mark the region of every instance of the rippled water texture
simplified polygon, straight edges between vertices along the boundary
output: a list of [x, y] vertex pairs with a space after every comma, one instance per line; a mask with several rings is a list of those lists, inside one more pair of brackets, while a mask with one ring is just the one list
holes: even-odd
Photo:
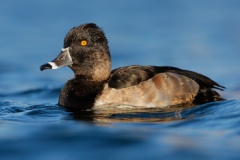
[[[11, 1], [1, 2], [0, 11], [0, 44], [1, 48], [0, 63], [0, 159], [7, 160], [21, 159], [28, 160], [48, 160], [57, 159], [61, 160], [78, 159], [199, 159], [240, 159], [240, 126], [240, 91], [239, 79], [240, 75], [240, 18], [240, 1], [236, 0], [229, 1], [225, 0], [199, 1], [156, 1], [134, 1], [130, 2], [126, 0], [120, 2], [110, 1], [94, 1], [84, 2], [75, 0], [69, 1]], [[104, 29], [108, 38], [113, 62], [113, 68], [132, 64], [151, 65], [169, 65], [199, 72], [208, 76], [227, 88], [225, 92], [219, 92], [228, 99], [226, 101], [210, 103], [192, 107], [178, 106], [173, 108], [159, 109], [93, 111], [72, 112], [57, 105], [60, 90], [66, 81], [72, 78], [74, 74], [67, 68], [42, 72], [38, 71], [40, 65], [53, 59], [61, 50], [64, 36], [70, 28], [86, 22], [95, 22]]]

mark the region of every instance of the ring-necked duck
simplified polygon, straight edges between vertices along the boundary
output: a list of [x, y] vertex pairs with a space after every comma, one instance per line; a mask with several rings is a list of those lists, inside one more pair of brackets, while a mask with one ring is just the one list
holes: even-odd
[[165, 66], [161, 67], [155, 66], [145, 66], [135, 65], [118, 68], [112, 71], [111, 70], [111, 58], [107, 39], [102, 29], [95, 24], [91, 23], [87, 23], [71, 29], [66, 36], [64, 40], [64, 47], [58, 56], [52, 61], [39, 67], [41, 70], [50, 69], [56, 69], [63, 66], [68, 66], [73, 70], [75, 77], [67, 82], [61, 91], [58, 104], [65, 107], [82, 109], [93, 108], [97, 109], [112, 106], [132, 106], [138, 108], [156, 107], [163, 108], [168, 106], [186, 104], [200, 104], [210, 102], [224, 100], [214, 89], [224, 90], [224, 87], [207, 77], [198, 73], [173, 67]]

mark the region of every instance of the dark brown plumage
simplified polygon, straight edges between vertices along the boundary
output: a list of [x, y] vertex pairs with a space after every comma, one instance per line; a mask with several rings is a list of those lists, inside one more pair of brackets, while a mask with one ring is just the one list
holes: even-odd
[[224, 90], [224, 87], [207, 77], [198, 73], [173, 67], [165, 66], [161, 67], [155, 66], [142, 66], [136, 65], [119, 68], [111, 71], [111, 59], [107, 39], [105, 36], [103, 31], [97, 25], [89, 23], [71, 29], [64, 39], [64, 48], [57, 58], [50, 62], [41, 66], [41, 70], [48, 69], [55, 69], [64, 66], [69, 66], [73, 71], [75, 75], [74, 79], [68, 81], [62, 89], [59, 99], [59, 105], [71, 108], [85, 109], [88, 108], [94, 108], [98, 109], [123, 105], [130, 106], [137, 108], [152, 107], [158, 107], [162, 108], [167, 106], [185, 104], [200, 104], [208, 102], [223, 100], [223, 99], [214, 89]]

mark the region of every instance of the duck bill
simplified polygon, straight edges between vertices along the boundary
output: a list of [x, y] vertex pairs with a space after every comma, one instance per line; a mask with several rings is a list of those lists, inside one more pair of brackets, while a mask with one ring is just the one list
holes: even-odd
[[40, 65], [40, 70], [42, 71], [48, 69], [57, 69], [64, 66], [71, 66], [73, 62], [72, 63], [72, 59], [69, 51], [69, 47], [67, 48], [63, 48], [60, 54], [52, 61], [45, 64], [41, 66]]

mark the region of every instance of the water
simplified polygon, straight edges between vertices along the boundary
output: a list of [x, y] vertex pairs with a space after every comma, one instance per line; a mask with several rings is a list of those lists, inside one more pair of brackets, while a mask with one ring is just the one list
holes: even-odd
[[[0, 159], [8, 160], [19, 159], [29, 160], [72, 159], [161, 159], [239, 159], [240, 138], [239, 134], [240, 112], [240, 86], [239, 82], [240, 70], [239, 60], [240, 56], [240, 22], [239, 18], [240, 10], [240, 2], [236, 0], [218, 0], [193, 2], [189, 0], [181, 1], [150, 1], [130, 2], [126, 0], [119, 2], [106, 1], [102, 2], [96, 1], [87, 2], [77, 1], [12, 1], [1, 2], [0, 11], [1, 24], [0, 29], [0, 44], [1, 48], [0, 65]], [[154, 109], [116, 112], [110, 111], [85, 111], [74, 113], [58, 106], [57, 104], [59, 92], [64, 83], [74, 75], [68, 68], [62, 68], [58, 70], [41, 72], [38, 70], [40, 65], [53, 59], [59, 53], [63, 43], [63, 38], [69, 29], [85, 22], [95, 22], [104, 29], [108, 38], [112, 54], [113, 68], [132, 64], [151, 65], [169, 65], [192, 70], [205, 74], [225, 86], [227, 90], [220, 93], [229, 100], [196, 106], [192, 108]]]

